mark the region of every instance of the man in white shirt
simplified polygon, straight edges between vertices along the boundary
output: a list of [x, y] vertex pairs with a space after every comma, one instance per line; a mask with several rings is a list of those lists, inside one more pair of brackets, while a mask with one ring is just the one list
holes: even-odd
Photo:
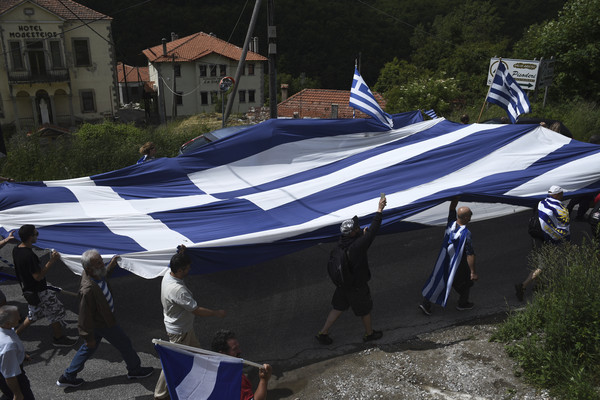
[[34, 396], [31, 390], [30, 383], [22, 367], [22, 363], [26, 357], [23, 344], [13, 329], [19, 324], [19, 313], [17, 307], [5, 305], [0, 308], [0, 389], [6, 398], [32, 400]]
[[[161, 302], [163, 307], [164, 323], [170, 342], [195, 347], [200, 347], [193, 326], [195, 316], [216, 316], [222, 318], [227, 314], [224, 310], [213, 310], [199, 306], [183, 280], [189, 273], [191, 266], [191, 260], [185, 253], [185, 245], [179, 245], [177, 253], [170, 259], [170, 272], [164, 275], [161, 286]], [[164, 374], [162, 370], [154, 392], [155, 399], [165, 399], [169, 398]]]

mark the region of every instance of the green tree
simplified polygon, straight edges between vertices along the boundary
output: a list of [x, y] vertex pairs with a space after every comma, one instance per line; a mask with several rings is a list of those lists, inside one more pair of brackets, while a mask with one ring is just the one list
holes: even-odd
[[527, 31], [523, 37], [515, 46], [514, 57], [526, 58], [555, 57], [556, 61], [553, 85], [557, 90], [551, 90], [550, 93], [557, 93], [563, 99], [572, 99], [577, 97], [598, 102], [600, 98], [600, 0], [572, 0], [567, 2], [557, 18], [541, 24], [532, 25]]

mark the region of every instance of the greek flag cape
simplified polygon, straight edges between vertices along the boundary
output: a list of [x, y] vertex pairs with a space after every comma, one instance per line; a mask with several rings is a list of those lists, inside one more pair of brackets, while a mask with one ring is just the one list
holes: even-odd
[[241, 395], [241, 389], [243, 360], [230, 357], [199, 354], [184, 350], [155, 344], [155, 348], [159, 355], [171, 400], [239, 400]]
[[560, 201], [551, 197], [548, 197], [541, 201], [538, 206], [538, 215], [545, 240], [556, 243], [560, 242], [564, 240], [569, 240], [570, 236], [570, 231], [569, 212]]
[[515, 123], [519, 115], [529, 113], [530, 111], [530, 104], [526, 94], [506, 69], [505, 65], [500, 61], [486, 100], [487, 102], [495, 104], [505, 109], [512, 123]]
[[0, 232], [3, 236], [25, 224], [34, 224], [40, 233], [36, 246], [58, 250], [63, 260], [74, 273], [81, 273], [81, 254], [91, 248], [97, 249], [107, 263], [114, 254], [121, 255], [120, 268], [150, 280], [167, 273], [170, 259], [179, 244], [184, 244], [193, 264], [192, 273], [208, 273], [249, 266], [338, 238], [341, 222], [357, 214], [363, 227], [372, 221], [382, 191], [387, 195], [387, 206], [383, 213], [381, 234], [447, 224], [448, 199], [461, 195], [461, 203], [471, 208], [478, 220], [495, 217], [534, 207], [545, 198], [549, 187], [558, 184], [564, 189], [566, 198], [600, 192], [600, 146], [571, 139], [538, 125], [512, 124], [460, 124], [441, 118], [425, 121], [421, 111], [393, 115], [394, 129], [390, 130], [371, 118], [323, 120], [271, 119], [181, 156], [159, 159], [92, 176], [53, 181], [4, 183], [0, 184]]
[[377, 102], [371, 91], [356, 68], [355, 69], [353, 80], [351, 88], [349, 103], [350, 106], [359, 110], [372, 117], [383, 125], [391, 129], [393, 128], [394, 124], [392, 117], [383, 111]]
[[466, 226], [459, 226], [456, 221], [448, 227], [445, 232], [444, 240], [434, 268], [422, 291], [422, 295], [430, 301], [445, 307], [452, 285], [456, 272], [461, 261], [467, 236], [469, 231]]

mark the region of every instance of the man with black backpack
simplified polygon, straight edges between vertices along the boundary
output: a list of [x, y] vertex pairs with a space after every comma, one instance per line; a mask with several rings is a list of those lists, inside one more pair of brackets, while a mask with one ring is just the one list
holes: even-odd
[[340, 265], [345, 271], [342, 280], [333, 279], [336, 286], [331, 302], [332, 308], [321, 331], [316, 336], [317, 341], [324, 345], [330, 345], [333, 341], [329, 335], [329, 329], [344, 311], [351, 307], [356, 316], [361, 317], [365, 330], [363, 341], [366, 342], [380, 339], [384, 333], [372, 329], [371, 312], [373, 304], [368, 283], [371, 277], [368, 261], [367, 252], [379, 229], [382, 219], [382, 212], [388, 202], [382, 193], [377, 209], [370, 227], [361, 230], [358, 217], [343, 221], [340, 227], [341, 236], [336, 247], [332, 252], [339, 256], [332, 255], [331, 259], [339, 258]]

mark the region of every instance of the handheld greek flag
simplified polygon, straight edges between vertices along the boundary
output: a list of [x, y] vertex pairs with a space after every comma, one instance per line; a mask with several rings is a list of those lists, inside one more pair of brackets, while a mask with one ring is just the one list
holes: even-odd
[[349, 105], [365, 113], [389, 128], [392, 129], [394, 124], [391, 116], [382, 110], [369, 88], [356, 68], [355, 69], [350, 95]]
[[506, 69], [505, 65], [500, 61], [486, 100], [487, 102], [495, 104], [505, 109], [512, 123], [515, 123], [519, 115], [529, 113], [530, 111], [530, 104], [526, 94]]
[[155, 348], [159, 354], [171, 400], [239, 400], [241, 393], [242, 372], [243, 360], [231, 357], [199, 354], [177, 348], [163, 346], [157, 343]]

